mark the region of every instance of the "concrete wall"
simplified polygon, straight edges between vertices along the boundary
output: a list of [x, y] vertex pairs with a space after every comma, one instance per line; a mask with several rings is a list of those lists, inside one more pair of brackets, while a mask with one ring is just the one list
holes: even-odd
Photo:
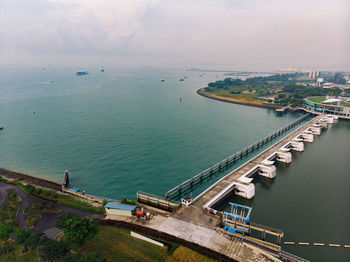
[[131, 215], [131, 211], [127, 210], [113, 209], [109, 208], [105, 208], [106, 214], [113, 215], [126, 216], [130, 217]]

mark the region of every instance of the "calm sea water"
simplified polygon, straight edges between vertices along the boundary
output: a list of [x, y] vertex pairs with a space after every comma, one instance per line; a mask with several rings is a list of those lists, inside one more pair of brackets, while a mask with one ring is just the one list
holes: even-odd
[[[224, 78], [220, 73], [205, 73], [201, 78], [199, 72], [188, 72], [181, 68], [107, 68], [104, 74], [93, 68], [88, 68], [90, 75], [81, 77], [75, 76], [76, 68], [63, 68], [48, 66], [44, 71], [40, 68], [21, 68], [14, 66], [0, 66], [0, 124], [6, 128], [0, 132], [0, 167], [9, 169], [60, 182], [65, 169], [70, 170], [71, 182], [88, 193], [117, 199], [122, 197], [135, 198], [138, 190], [161, 195], [172, 187], [296, 119], [300, 114], [275, 115], [275, 111], [219, 102], [196, 95], [196, 89], [206, 86], [208, 82]], [[278, 177], [272, 182], [257, 184], [256, 198], [248, 204], [254, 207], [253, 220], [262, 223], [281, 228], [287, 233], [286, 239], [301, 241], [311, 241], [342, 240], [338, 229], [349, 215], [348, 202], [349, 192], [345, 187], [349, 185], [348, 175], [349, 137], [349, 123], [338, 122], [314, 143], [307, 146], [302, 156], [295, 155], [291, 167], [278, 167]], [[348, 142], [336, 144], [332, 137], [338, 137], [341, 132]], [[342, 234], [348, 236], [349, 229], [343, 228]], [[343, 161], [334, 158], [335, 153], [341, 155]], [[177, 81], [185, 76], [189, 77], [183, 82]], [[295, 251], [303, 256], [302, 248]], [[202, 187], [209, 186], [217, 177]], [[321, 144], [329, 139], [328, 145]], [[324, 234], [324, 239], [319, 235]]]
[[[196, 90], [223, 76], [215, 73], [205, 73], [201, 78], [198, 72], [187, 72], [183, 69], [161, 69], [147, 68], [125, 69], [118, 68], [107, 69], [104, 74], [93, 68], [89, 69], [90, 75], [79, 77], [75, 75], [75, 68], [58, 68], [51, 66], [42, 72], [41, 68], [31, 69], [5, 67], [1, 68], [0, 105], [0, 122], [5, 128], [0, 134], [0, 165], [5, 168], [55, 180], [61, 181], [65, 168], [70, 171], [72, 183], [90, 193], [117, 199], [123, 197], [135, 198], [137, 190], [162, 195], [172, 187], [259, 139], [295, 119], [299, 115], [288, 115], [278, 118], [273, 111], [257, 108], [221, 103], [197, 95]], [[177, 81], [184, 76], [189, 76], [184, 82]]]
[[[256, 197], [251, 201], [232, 196], [218, 207], [221, 210], [229, 211], [229, 202], [234, 202], [253, 207], [252, 216], [252, 221], [282, 229], [285, 234], [284, 241], [320, 243], [335, 243], [343, 245], [350, 243], [350, 228], [349, 224], [350, 210], [349, 206], [350, 192], [349, 188], [350, 182], [350, 122], [338, 121], [319, 137], [315, 137], [314, 143], [305, 144], [305, 152], [293, 152], [293, 162], [289, 165], [277, 164], [277, 175], [273, 182], [261, 179], [256, 181]], [[342, 247], [325, 247], [283, 246], [285, 250], [313, 261], [350, 261], [350, 249]]]

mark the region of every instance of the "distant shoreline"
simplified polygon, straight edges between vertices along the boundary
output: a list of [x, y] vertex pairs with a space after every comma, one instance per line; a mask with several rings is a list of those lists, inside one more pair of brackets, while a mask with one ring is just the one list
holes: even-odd
[[247, 106], [251, 106], [256, 107], [268, 109], [277, 109], [281, 108], [280, 106], [276, 105], [258, 104], [255, 104], [247, 102], [244, 102], [236, 100], [220, 97], [211, 95], [205, 92], [204, 93], [204, 88], [201, 88], [197, 90], [197, 94], [198, 94], [204, 97], [219, 101], [224, 102], [238, 104]]
[[55, 182], [46, 179], [35, 177], [30, 175], [24, 174], [9, 170], [1, 168], [0, 169], [0, 176], [6, 179], [14, 180], [19, 182], [23, 182], [47, 188], [58, 191], [63, 191], [61, 190], [62, 186], [61, 185]]

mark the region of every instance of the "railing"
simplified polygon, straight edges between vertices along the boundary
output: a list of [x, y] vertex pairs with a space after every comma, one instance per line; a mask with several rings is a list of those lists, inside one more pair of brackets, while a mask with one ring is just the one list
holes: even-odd
[[180, 207], [180, 204], [176, 202], [167, 200], [161, 197], [151, 194], [143, 192], [137, 192], [137, 199], [139, 203], [143, 203], [160, 209], [172, 212], [173, 211]]
[[303, 258], [299, 257], [295, 255], [282, 250], [280, 252], [280, 258], [285, 261], [292, 262], [310, 262], [310, 261]]
[[241, 157], [248, 155], [249, 152], [251, 152], [281, 134], [298, 124], [309, 116], [309, 114], [306, 114], [292, 122], [284, 127], [281, 128], [269, 135], [261, 139], [255, 143], [232, 155], [218, 163], [212, 166], [182, 183], [171, 189], [165, 193], [165, 199], [169, 198], [176, 194], [181, 194], [182, 190], [193, 185], [198, 182], [202, 182], [205, 178], [214, 174], [229, 166], [229, 165], [234, 163], [238, 160], [243, 158]]

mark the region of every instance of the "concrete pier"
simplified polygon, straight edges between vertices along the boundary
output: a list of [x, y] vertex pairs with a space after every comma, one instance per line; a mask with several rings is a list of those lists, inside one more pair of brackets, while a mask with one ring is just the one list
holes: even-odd
[[[311, 128], [317, 128], [320, 130], [326, 126], [327, 122], [320, 122], [320, 120], [326, 117], [322, 115], [314, 118], [300, 127], [296, 130], [279, 141], [255, 157], [224, 177], [193, 200], [193, 206], [204, 208], [210, 208], [221, 199], [225, 196], [224, 190], [235, 191], [229, 187], [239, 183], [245, 184], [247, 186], [252, 183], [250, 178], [244, 175], [249, 171], [260, 165], [272, 164], [273, 159], [277, 157], [279, 153], [289, 153], [290, 150], [303, 151], [304, 147], [303, 142], [292, 140], [304, 133]], [[211, 200], [216, 199], [216, 202]], [[220, 199], [217, 198], [221, 195]], [[243, 193], [241, 193], [242, 197]]]

